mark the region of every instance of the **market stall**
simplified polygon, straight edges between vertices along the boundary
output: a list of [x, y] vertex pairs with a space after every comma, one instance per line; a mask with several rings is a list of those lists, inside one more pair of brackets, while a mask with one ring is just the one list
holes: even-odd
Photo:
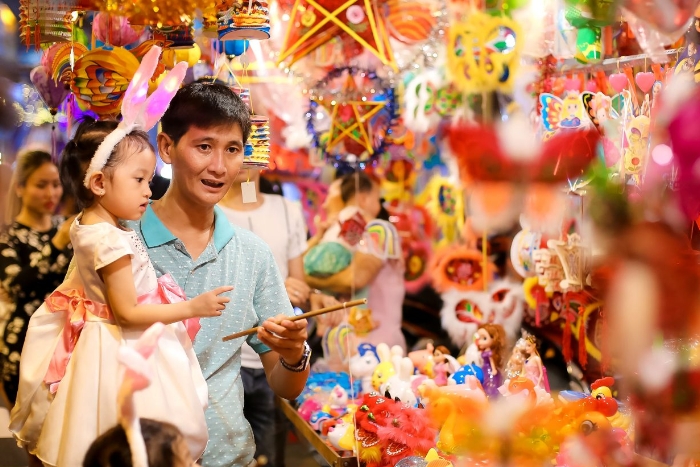
[[[36, 49], [39, 60], [19, 88], [26, 90], [15, 106], [24, 128], [41, 122], [49, 130], [52, 153], [58, 159], [61, 133], [71, 134], [77, 118], [86, 112], [101, 119], [118, 119], [122, 99], [142, 59], [154, 45], [163, 48], [149, 91], [180, 61], [188, 64], [187, 80], [225, 83], [248, 105], [254, 129], [245, 149], [244, 170], [263, 169], [285, 197], [299, 201], [311, 236], [328, 216], [324, 204], [334, 175], [368, 173], [380, 185], [387, 224], [343, 221], [339, 229], [351, 252], [371, 241], [385, 262], [401, 268], [400, 287], [404, 288], [402, 345], [391, 346], [368, 337], [386, 318], [381, 305], [342, 309], [340, 322], [321, 334], [322, 346], [305, 391], [296, 401], [278, 401], [282, 411], [300, 435], [333, 467], [397, 467], [466, 465], [569, 466], [695, 465], [700, 409], [699, 265], [691, 241], [700, 217], [697, 117], [700, 111], [700, 8], [698, 0], [532, 0], [474, 1], [460, 0], [96, 1], [22, 2], [17, 30], [23, 47]], [[362, 287], [351, 287], [350, 296], [363, 298]]]

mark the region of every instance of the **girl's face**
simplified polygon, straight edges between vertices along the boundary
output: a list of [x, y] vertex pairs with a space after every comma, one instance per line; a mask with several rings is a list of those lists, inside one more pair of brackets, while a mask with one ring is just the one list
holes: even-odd
[[525, 345], [525, 349], [528, 354], [533, 355], [535, 352], [536, 351], [535, 344], [529, 341], [527, 341]]
[[148, 204], [151, 193], [149, 185], [155, 171], [156, 159], [154, 152], [150, 148], [136, 153], [126, 156], [115, 166], [111, 177], [106, 178], [104, 186], [104, 194], [100, 200], [100, 204], [116, 218], [127, 220], [138, 220], [144, 213]]
[[60, 181], [58, 169], [53, 163], [46, 162], [35, 170], [28, 178], [24, 186], [17, 187], [17, 195], [22, 201], [22, 207], [37, 216], [51, 215], [54, 213], [62, 195], [63, 191]]
[[478, 348], [481, 350], [489, 349], [493, 343], [493, 339], [486, 330], [482, 328], [478, 330], [476, 334], [477, 338], [476, 343]]

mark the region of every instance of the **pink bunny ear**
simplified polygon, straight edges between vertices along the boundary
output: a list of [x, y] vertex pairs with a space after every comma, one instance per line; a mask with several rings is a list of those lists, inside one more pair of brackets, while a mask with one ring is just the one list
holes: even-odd
[[122, 120], [127, 127], [130, 127], [137, 123], [144, 103], [147, 97], [148, 89], [148, 84], [158, 65], [158, 62], [162, 49], [156, 46], [152, 46], [151, 48], [144, 56], [124, 95], [121, 108]]
[[151, 370], [148, 359], [156, 349], [158, 341], [166, 327], [161, 323], [155, 323], [143, 333], [133, 347], [125, 345], [119, 348], [118, 359], [124, 370], [123, 378], [118, 395], [119, 421], [126, 434], [132, 456], [133, 467], [148, 467], [147, 449], [141, 433], [140, 420], [136, 411], [133, 395], [137, 391], [143, 390], [149, 386], [151, 381]]
[[187, 62], [180, 62], [168, 73], [158, 87], [147, 100], [145, 112], [140, 116], [143, 120], [140, 124], [144, 131], [148, 131], [156, 125], [167, 109], [171, 101], [178, 90], [185, 77], [188, 67]]

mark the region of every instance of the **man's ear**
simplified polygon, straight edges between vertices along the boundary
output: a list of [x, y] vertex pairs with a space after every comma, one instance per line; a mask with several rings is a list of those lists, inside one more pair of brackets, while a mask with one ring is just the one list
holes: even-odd
[[159, 155], [163, 162], [167, 164], [172, 164], [172, 150], [175, 145], [171, 137], [165, 133], [160, 132], [157, 137], [157, 143]]
[[94, 195], [99, 197], [105, 195], [105, 186], [106, 178], [103, 172], [100, 171], [92, 174], [89, 180], [89, 189]]

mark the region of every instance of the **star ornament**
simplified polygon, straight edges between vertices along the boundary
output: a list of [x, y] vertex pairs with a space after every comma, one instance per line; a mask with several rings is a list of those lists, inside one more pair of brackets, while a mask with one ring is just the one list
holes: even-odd
[[335, 37], [348, 36], [373, 54], [385, 65], [397, 70], [397, 66], [391, 49], [385, 19], [378, 9], [376, 0], [296, 0], [292, 10], [284, 44], [278, 60], [278, 65], [289, 58], [289, 66], [328, 42]]
[[[331, 118], [331, 123], [326, 151], [330, 151], [335, 147], [348, 140], [352, 140], [362, 146], [370, 156], [374, 154], [373, 141], [370, 124], [372, 117], [384, 109], [387, 103], [383, 102], [356, 100], [348, 100], [332, 105]], [[353, 96], [349, 99], [356, 99], [359, 94], [353, 76], [348, 76], [346, 84], [343, 90], [344, 95]]]

